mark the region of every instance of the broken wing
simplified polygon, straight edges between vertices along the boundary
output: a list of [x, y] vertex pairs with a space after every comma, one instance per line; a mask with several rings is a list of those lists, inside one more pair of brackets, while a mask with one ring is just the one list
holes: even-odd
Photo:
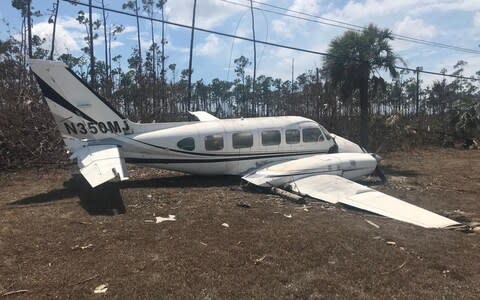
[[331, 175], [316, 175], [292, 181], [290, 185], [293, 191], [305, 195], [321, 200], [332, 203], [340, 203], [360, 209], [368, 211], [398, 220], [427, 228], [441, 228], [460, 224], [457, 222], [424, 209], [354, 182], [339, 176]]

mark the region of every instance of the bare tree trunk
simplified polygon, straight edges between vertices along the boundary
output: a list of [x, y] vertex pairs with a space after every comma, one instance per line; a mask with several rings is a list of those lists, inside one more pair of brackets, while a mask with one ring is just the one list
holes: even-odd
[[90, 66], [90, 79], [92, 87], [95, 88], [95, 61], [93, 45], [93, 30], [92, 9], [92, 0], [89, 0], [89, 46]]
[[27, 4], [27, 24], [28, 42], [28, 52], [29, 58], [33, 58], [32, 41], [32, 29], [31, 10], [31, 0], [29, 0]]
[[57, 0], [55, 4], [55, 10], [53, 24], [52, 42], [50, 55], [49, 59], [52, 60], [53, 60], [54, 51], [55, 47], [55, 42], [56, 28], [57, 18], [59, 6], [59, 0]]
[[256, 96], [256, 49], [255, 25], [255, 21], [254, 17], [253, 4], [252, 0], [250, 0], [250, 6], [252, 22], [253, 45], [254, 54], [253, 73], [253, 77], [252, 88], [253, 92], [252, 99], [252, 116], [256, 115], [255, 114]]
[[105, 43], [104, 47], [105, 55], [105, 74], [106, 78], [105, 87], [105, 95], [107, 98], [110, 97], [111, 87], [111, 83], [109, 72], [109, 68], [108, 49], [107, 28], [106, 17], [104, 4], [104, 0], [102, 0], [102, 13], [103, 19], [104, 39]]
[[368, 108], [368, 73], [362, 75], [362, 81], [360, 89], [360, 145], [366, 149], [368, 145]]
[[141, 49], [140, 30], [139, 21], [138, 0], [135, 0], [135, 10], [137, 29], [137, 33], [138, 47], [139, 63], [138, 70], [139, 74], [137, 75], [141, 76], [142, 72], [142, 53]]
[[[164, 32], [165, 27], [165, 23], [163, 22], [162, 22], [162, 26], [161, 55], [161, 74], [162, 94], [162, 103], [165, 108], [166, 98], [166, 90], [165, 71], [165, 52], [164, 54], [165, 48], [165, 36], [164, 38], [165, 30]], [[162, 3], [161, 11], [161, 15], [162, 21], [164, 21], [164, 4], [166, 3]]]

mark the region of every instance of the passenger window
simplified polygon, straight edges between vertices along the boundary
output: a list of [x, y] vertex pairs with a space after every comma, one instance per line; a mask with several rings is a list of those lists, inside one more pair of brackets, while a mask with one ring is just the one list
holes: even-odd
[[177, 143], [177, 147], [181, 149], [189, 151], [193, 151], [195, 148], [195, 142], [193, 138], [192, 137], [188, 137], [181, 140]]
[[253, 134], [248, 132], [241, 132], [239, 133], [233, 133], [232, 136], [232, 140], [233, 148], [237, 149], [242, 148], [249, 148], [253, 146]]
[[296, 129], [287, 129], [285, 132], [286, 143], [289, 144], [296, 144], [300, 142], [300, 131]]
[[223, 136], [219, 134], [215, 134], [217, 135], [213, 135], [207, 136], [205, 138], [205, 149], [209, 151], [221, 150], [225, 147], [224, 146]]
[[276, 130], [268, 130], [262, 132], [262, 145], [266, 146], [275, 145], [279, 145], [281, 142], [281, 135], [280, 131]]
[[302, 130], [303, 138], [303, 142], [307, 143], [312, 142], [317, 142], [325, 140], [319, 128], [313, 127], [315, 128], [305, 128]]

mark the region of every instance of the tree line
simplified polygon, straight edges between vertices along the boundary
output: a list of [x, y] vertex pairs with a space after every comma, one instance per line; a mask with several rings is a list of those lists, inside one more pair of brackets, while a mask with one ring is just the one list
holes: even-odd
[[[0, 41], [0, 68], [2, 84], [0, 88], [0, 164], [13, 165], [19, 152], [47, 161], [50, 154], [61, 151], [61, 141], [55, 131], [53, 123], [27, 65], [27, 57], [60, 60], [72, 69], [129, 119], [141, 122], [186, 120], [188, 110], [205, 110], [221, 118], [300, 115], [320, 122], [332, 131], [359, 141], [365, 146], [373, 148], [383, 140], [397, 140], [393, 134], [415, 134], [414, 141], [434, 139], [439, 144], [447, 139], [477, 137], [480, 124], [480, 96], [478, 81], [459, 79], [449, 80], [441, 77], [426, 85], [413, 72], [399, 71], [394, 66], [404, 61], [394, 53], [390, 43], [393, 39], [391, 32], [372, 24], [360, 32], [348, 31], [331, 41], [322, 67], [309, 69], [289, 80], [258, 74], [253, 76], [247, 72], [253, 61], [244, 55], [233, 60], [235, 76], [233, 80], [214, 79], [208, 82], [201, 79], [192, 83], [190, 97], [188, 80], [194, 70], [184, 69], [178, 71], [176, 63], [168, 57], [163, 25], [160, 41], [155, 40], [154, 22], [150, 21], [150, 46], [143, 50], [140, 38], [139, 15], [164, 18], [165, 0], [129, 0], [121, 6], [135, 15], [137, 26], [137, 42], [128, 57], [112, 54], [112, 44], [126, 27], [120, 24], [109, 24], [104, 10], [96, 20], [90, 9], [86, 12], [79, 8], [76, 21], [85, 26], [85, 46], [79, 55], [55, 52], [55, 33], [60, 1], [54, 0], [52, 9], [44, 12], [35, 9], [30, 0], [12, 0], [11, 5], [18, 10], [22, 20], [21, 34], [11, 33], [9, 37]], [[53, 37], [50, 45], [32, 32], [34, 20], [43, 14], [49, 14]], [[443, 74], [463, 75], [467, 62], [460, 59], [450, 70], [442, 69]], [[103, 53], [94, 53], [94, 42], [103, 39]], [[31, 140], [22, 145], [17, 141], [27, 135]], [[391, 80], [382, 79], [382, 73], [388, 73]], [[128, 68], [121, 68], [125, 60]], [[480, 70], [475, 76], [480, 80]]]

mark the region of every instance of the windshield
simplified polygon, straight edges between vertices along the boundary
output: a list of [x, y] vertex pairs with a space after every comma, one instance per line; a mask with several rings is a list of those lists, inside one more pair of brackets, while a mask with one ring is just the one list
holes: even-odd
[[327, 140], [331, 140], [332, 138], [329, 132], [321, 125], [319, 125], [319, 126], [321, 130], [325, 136]]

